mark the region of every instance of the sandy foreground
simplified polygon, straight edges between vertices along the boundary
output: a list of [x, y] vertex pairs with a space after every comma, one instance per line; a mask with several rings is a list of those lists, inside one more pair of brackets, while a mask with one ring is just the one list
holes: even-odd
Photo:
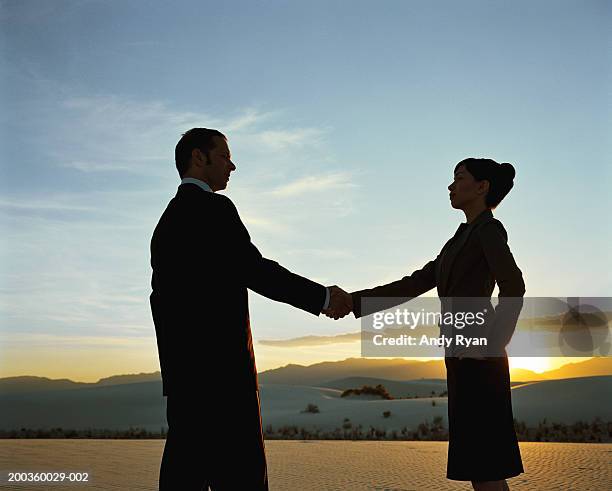
[[[472, 489], [468, 484], [445, 480], [447, 442], [297, 441], [266, 441], [271, 491], [314, 490], [451, 490]], [[0, 440], [0, 489], [28, 490], [32, 489], [73, 490], [81, 489], [104, 490], [156, 490], [161, 455], [163, 450], [164, 440]], [[508, 481], [512, 489], [547, 490], [612, 490], [612, 444], [520, 443], [526, 473]], [[6, 483], [7, 471], [44, 471], [89, 472], [91, 482], [73, 485]]]

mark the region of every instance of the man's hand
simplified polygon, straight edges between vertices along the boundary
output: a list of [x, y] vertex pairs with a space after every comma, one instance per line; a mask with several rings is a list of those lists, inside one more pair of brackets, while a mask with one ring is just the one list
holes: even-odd
[[329, 286], [330, 294], [330, 299], [328, 309], [321, 311], [327, 316], [336, 320], [344, 317], [353, 310], [352, 296], [348, 293], [335, 285], [330, 287]]

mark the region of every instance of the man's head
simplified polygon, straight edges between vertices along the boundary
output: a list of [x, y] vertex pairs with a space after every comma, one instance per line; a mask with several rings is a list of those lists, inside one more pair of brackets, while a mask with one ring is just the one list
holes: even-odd
[[181, 178], [190, 177], [202, 180], [208, 184], [213, 191], [225, 189], [229, 180], [230, 173], [237, 168], [231, 160], [231, 156], [226, 137], [218, 130], [203, 128], [193, 128], [183, 134], [175, 149], [175, 159], [177, 169]]

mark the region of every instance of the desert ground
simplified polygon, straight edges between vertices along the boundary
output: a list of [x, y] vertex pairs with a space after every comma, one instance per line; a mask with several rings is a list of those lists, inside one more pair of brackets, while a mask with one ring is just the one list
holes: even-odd
[[[346, 490], [467, 490], [472, 488], [466, 483], [449, 481], [445, 477], [447, 442], [266, 441], [271, 491]], [[127, 440], [0, 440], [0, 488], [10, 490], [71, 490], [80, 489], [103, 490], [155, 490], [164, 440], [131, 441]], [[612, 489], [612, 444], [532, 443], [520, 443], [526, 473], [509, 480], [511, 489], [524, 490], [601, 490]], [[88, 485], [34, 485], [10, 484], [6, 482], [7, 472], [12, 471], [87, 471], [91, 477]]]

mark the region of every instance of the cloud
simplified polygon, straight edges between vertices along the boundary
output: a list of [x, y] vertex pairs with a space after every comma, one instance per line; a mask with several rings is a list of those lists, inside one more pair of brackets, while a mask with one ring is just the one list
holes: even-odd
[[283, 340], [261, 340], [257, 343], [265, 346], [278, 347], [286, 347], [290, 348], [314, 346], [318, 346], [338, 344], [351, 343], [361, 341], [361, 332], [355, 332], [353, 333], [349, 333], [330, 336], [323, 336], [311, 335], [295, 338]]
[[292, 229], [276, 220], [267, 218], [263, 215], [258, 215], [251, 212], [241, 213], [241, 217], [245, 224], [278, 235], [290, 234]]
[[302, 177], [291, 182], [280, 186], [273, 190], [270, 194], [280, 197], [291, 197], [308, 193], [320, 193], [330, 191], [335, 191], [356, 188], [356, 184], [352, 183], [350, 179], [350, 175], [346, 173], [336, 173], [334, 174], [326, 174]]
[[263, 122], [268, 121], [275, 116], [275, 113], [269, 112], [262, 112], [252, 108], [247, 108], [239, 115], [222, 124], [224, 131], [233, 132], [239, 132], [247, 130], [254, 127]]
[[[93, 161], [79, 161], [77, 162], [66, 162], [60, 163], [60, 166], [73, 169], [87, 173], [100, 172], [116, 172], [141, 173], [145, 167], [141, 166], [134, 166], [133, 163], [125, 163]], [[158, 160], [160, 159], [152, 158], [149, 160]]]
[[[69, 217], [74, 221], [87, 220], [84, 225], [90, 225], [94, 228], [120, 228], [127, 224], [118, 222], [117, 218], [132, 219], [134, 223], [144, 220], [151, 216], [147, 210], [147, 206], [153, 206], [159, 197], [159, 191], [153, 190], [134, 190], [130, 191], [116, 190], [57, 192], [38, 193], [33, 196], [10, 197], [0, 200], [0, 220], [14, 220], [19, 217], [19, 227], [6, 231], [9, 236], [13, 233], [25, 229], [30, 226], [33, 233], [40, 236], [42, 231], [40, 220], [45, 219], [52, 225]], [[114, 222], [108, 221], [109, 217], [115, 218]], [[91, 221], [97, 218], [98, 222]]]
[[294, 146], [310, 145], [317, 144], [324, 132], [323, 130], [315, 128], [299, 128], [295, 129], [275, 130], [268, 130], [258, 133], [257, 138], [262, 144], [274, 150], [279, 150]]
[[60, 113], [49, 117], [56, 123], [49, 129], [49, 139], [47, 143], [53, 161], [59, 166], [87, 173], [100, 172], [123, 172], [148, 175], [166, 175], [174, 162], [173, 149], [182, 132], [191, 127], [200, 126], [215, 126], [220, 123], [219, 119], [202, 112], [174, 110], [166, 103], [158, 101], [139, 102], [110, 95], [109, 96], [75, 97], [63, 99], [57, 109]]
[[11, 347], [49, 348], [49, 350], [64, 349], [82, 349], [87, 347], [102, 348], [117, 348], [119, 347], [129, 349], [139, 348], [151, 344], [152, 339], [143, 339], [143, 337], [123, 336], [124, 337], [108, 336], [93, 336], [38, 333], [30, 333], [22, 332], [20, 333], [7, 333], [3, 334], [3, 343], [4, 347]]
[[[61, 100], [59, 106], [52, 104], [47, 106], [47, 119], [54, 122], [45, 131], [45, 146], [56, 165], [86, 173], [117, 172], [136, 174], [166, 176], [174, 163], [174, 148], [181, 134], [191, 127], [203, 127], [216, 128], [228, 135], [231, 145], [245, 150], [250, 154], [263, 154], [269, 160], [272, 152], [277, 162], [279, 158], [294, 159], [296, 154], [290, 156], [281, 153], [290, 149], [316, 148], [321, 143], [325, 130], [312, 127], [288, 127], [280, 121], [283, 111], [265, 111], [252, 107], [243, 108], [233, 115], [214, 115], [203, 111], [178, 109], [163, 101], [135, 101], [112, 95], [86, 97], [68, 97]], [[45, 119], [42, 108], [37, 117]]]
[[0, 209], [4, 208], [8, 210], [12, 209], [33, 210], [42, 210], [49, 211], [47, 210], [76, 211], [95, 211], [96, 208], [89, 206], [65, 204], [54, 201], [40, 200], [26, 201], [22, 201], [2, 199], [0, 202]]
[[315, 248], [301, 248], [299, 249], [293, 249], [286, 252], [290, 255], [302, 256], [310, 258], [327, 259], [351, 259], [355, 257], [353, 253], [348, 250], [327, 249]]
[[[339, 258], [331, 244], [329, 251], [312, 245], [313, 224], [323, 224], [349, 210], [355, 185], [349, 172], [333, 172], [334, 158], [325, 144], [325, 131], [304, 125], [289, 127], [281, 111], [267, 111], [250, 107], [226, 115], [213, 115], [195, 110], [184, 111], [165, 102], [129, 100], [118, 96], [71, 97], [59, 89], [36, 101], [36, 114], [25, 111], [23, 124], [33, 124], [41, 147], [46, 153], [36, 162], [63, 170], [63, 184], [72, 179], [69, 191], [48, 188], [7, 193], [0, 199], [0, 224], [4, 233], [4, 244], [0, 251], [1, 274], [0, 289], [0, 310], [3, 316], [3, 335], [27, 332], [65, 336], [64, 344], [86, 332], [92, 344], [94, 338], [114, 340], [125, 337], [155, 339], [148, 301], [151, 276], [149, 242], [156, 223], [178, 184], [173, 152], [178, 136], [191, 126], [216, 127], [229, 134], [232, 151], [246, 161], [229, 192], [259, 247], [281, 261], [291, 256], [291, 268], [306, 270], [300, 262], [312, 263], [312, 258]], [[14, 343], [45, 342], [45, 338], [11, 338]], [[125, 174], [144, 177], [136, 180], [123, 179]], [[313, 278], [322, 275], [314, 267]], [[338, 336], [334, 342], [350, 342]], [[118, 172], [119, 176], [96, 176]]]
[[0, 262], [3, 266], [0, 284], [0, 308], [4, 320], [2, 333], [26, 330], [62, 332], [86, 332], [99, 335], [153, 335], [148, 302], [150, 274], [149, 241], [159, 211], [163, 210], [164, 203], [159, 203], [159, 192], [145, 191], [122, 192], [118, 191], [55, 193], [30, 200], [5, 199], [0, 202], [0, 223], [4, 232], [4, 245], [0, 250]]

